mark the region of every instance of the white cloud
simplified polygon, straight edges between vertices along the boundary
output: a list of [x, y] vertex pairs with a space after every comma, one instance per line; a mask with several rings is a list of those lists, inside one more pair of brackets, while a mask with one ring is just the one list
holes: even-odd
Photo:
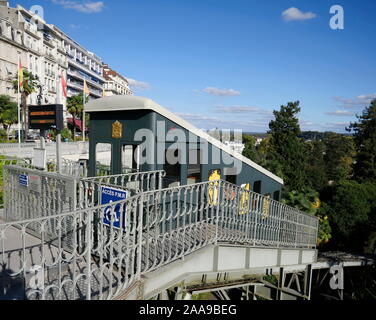
[[340, 103], [339, 107], [344, 108], [352, 109], [363, 108], [369, 106], [372, 100], [376, 99], [376, 93], [373, 94], [370, 94], [360, 95], [354, 98], [352, 98], [334, 97], [334, 100]]
[[80, 12], [87, 13], [98, 13], [102, 11], [104, 7], [104, 5], [103, 1], [94, 1], [86, 0], [82, 1], [68, 0], [52, 0], [52, 2], [56, 4], [61, 6], [66, 9], [72, 9]]
[[151, 88], [150, 84], [145, 82], [144, 82], [129, 78], [127, 78], [128, 81], [131, 88], [136, 91], [141, 91], [150, 90]]
[[199, 127], [206, 129], [211, 129], [217, 127], [224, 129], [239, 129], [247, 131], [257, 130], [266, 131], [268, 123], [267, 121], [262, 121], [254, 120], [250, 121], [238, 120], [231, 120], [224, 117], [206, 116], [206, 115], [186, 113], [175, 113], [179, 116]]
[[317, 16], [315, 13], [311, 12], [303, 12], [297, 8], [293, 7], [292, 7], [282, 12], [282, 17], [286, 22], [293, 21], [301, 21], [313, 19], [317, 17]]
[[326, 123], [323, 125], [322, 126], [321, 130], [338, 132], [342, 133], [346, 132], [346, 128], [349, 127], [350, 123], [348, 122], [334, 122], [330, 123]]
[[333, 116], [355, 116], [355, 113], [350, 111], [340, 110], [338, 110], [334, 112], [329, 112], [325, 113], [326, 115]]
[[232, 89], [222, 89], [214, 87], [208, 87], [203, 90], [202, 91], [211, 95], [218, 96], [236, 96], [240, 95], [240, 92], [236, 90]]
[[218, 106], [214, 107], [214, 111], [218, 113], [240, 114], [252, 114], [253, 117], [255, 115], [272, 116], [274, 112], [253, 106], [240, 106], [236, 105], [234, 106]]
[[216, 112], [223, 113], [253, 113], [261, 110], [257, 107], [241, 106], [231, 106], [227, 107], [223, 106], [216, 106], [215, 109]]

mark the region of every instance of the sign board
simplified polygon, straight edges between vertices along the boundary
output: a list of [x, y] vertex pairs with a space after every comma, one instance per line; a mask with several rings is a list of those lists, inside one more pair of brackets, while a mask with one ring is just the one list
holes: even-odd
[[34, 155], [32, 165], [36, 168], [44, 170], [46, 170], [47, 166], [47, 154], [46, 149], [36, 149], [38, 148], [34, 149]]
[[63, 130], [64, 126], [63, 105], [57, 104], [53, 105], [29, 106], [29, 128], [32, 129], [46, 130], [55, 129], [59, 131]]
[[35, 175], [30, 175], [29, 178], [29, 190], [32, 191], [39, 193], [43, 192], [42, 191], [42, 180], [41, 176]]
[[[122, 228], [125, 228], [126, 224], [126, 210], [125, 205], [122, 211], [122, 205], [118, 204], [117, 206], [113, 207], [109, 206], [104, 209], [104, 224], [110, 226], [113, 221], [113, 228], [120, 229], [120, 224], [121, 216], [122, 214], [123, 224]], [[123, 200], [127, 199], [128, 192], [123, 190], [106, 187], [102, 186], [101, 189], [101, 205], [109, 204]]]
[[29, 185], [29, 179], [28, 175], [22, 175], [24, 174], [20, 175], [19, 176], [19, 184], [22, 188], [23, 187], [27, 188]]

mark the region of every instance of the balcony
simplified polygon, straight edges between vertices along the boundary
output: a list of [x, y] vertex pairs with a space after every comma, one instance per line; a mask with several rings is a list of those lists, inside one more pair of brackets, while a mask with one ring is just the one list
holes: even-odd
[[62, 59], [58, 59], [58, 64], [63, 68], [67, 69], [68, 67], [68, 63], [65, 61], [60, 60]]
[[51, 48], [55, 48], [56, 47], [52, 39], [50, 38], [48, 38], [44, 37], [44, 44], [45, 44], [51, 47]]
[[82, 91], [83, 91], [83, 85], [82, 85], [77, 82], [68, 81], [67, 84], [68, 87], [71, 87], [77, 90]]
[[77, 71], [73, 71], [68, 69], [67, 73], [69, 74], [67, 75], [74, 77], [83, 81], [86, 79], [86, 82], [91, 85], [101, 90], [103, 89], [103, 85], [94, 81], [89, 78], [84, 78], [84, 76], [78, 72]]
[[58, 61], [56, 59], [52, 54], [48, 53], [44, 53], [43, 56], [51, 61], [55, 63]]
[[77, 62], [71, 59], [69, 59], [68, 64], [70, 64], [76, 68], [80, 70], [82, 70], [90, 75], [95, 78], [99, 78], [97, 79], [105, 83], [105, 79], [99, 74], [90, 70], [89, 68], [84, 65]]

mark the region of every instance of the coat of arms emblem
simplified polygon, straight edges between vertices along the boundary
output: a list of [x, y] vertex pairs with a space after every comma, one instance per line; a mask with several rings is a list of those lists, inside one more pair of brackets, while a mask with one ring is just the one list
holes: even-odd
[[117, 121], [113, 123], [112, 128], [112, 138], [117, 139], [123, 138], [122, 137], [122, 124], [118, 121]]

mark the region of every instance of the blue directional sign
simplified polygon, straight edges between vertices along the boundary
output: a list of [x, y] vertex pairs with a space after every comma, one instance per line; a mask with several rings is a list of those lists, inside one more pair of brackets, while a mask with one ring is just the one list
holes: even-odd
[[19, 182], [20, 186], [25, 187], [27, 188], [29, 185], [29, 179], [28, 175], [19, 175]]
[[[113, 227], [120, 229], [120, 218], [122, 213], [123, 219], [123, 228], [125, 228], [125, 222], [126, 218], [125, 213], [126, 213], [126, 209], [125, 205], [118, 204], [114, 207], [109, 206], [104, 209], [104, 224], [111, 226], [112, 221], [113, 223]], [[127, 198], [127, 191], [101, 186], [101, 205], [109, 204], [123, 200]]]

